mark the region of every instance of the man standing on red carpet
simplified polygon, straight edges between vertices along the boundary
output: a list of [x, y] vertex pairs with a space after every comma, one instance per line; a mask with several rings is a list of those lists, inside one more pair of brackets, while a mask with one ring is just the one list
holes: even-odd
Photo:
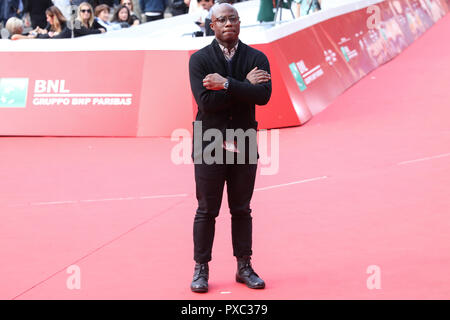
[[[263, 53], [246, 45], [239, 40], [240, 22], [237, 10], [230, 4], [223, 3], [213, 6], [211, 28], [216, 36], [212, 43], [192, 55], [189, 63], [190, 85], [199, 109], [194, 124], [193, 155], [198, 206], [194, 220], [193, 232], [195, 269], [191, 287], [192, 292], [208, 292], [209, 267], [215, 231], [215, 220], [219, 213], [225, 181], [227, 185], [228, 203], [231, 215], [233, 254], [237, 259], [236, 281], [246, 284], [249, 288], [260, 289], [265, 288], [265, 282], [255, 273], [250, 262], [252, 251], [252, 221], [250, 203], [253, 193], [257, 168], [257, 148], [255, 112], [255, 105], [264, 105], [268, 103], [272, 92], [269, 62]], [[239, 135], [244, 135], [244, 139], [240, 139]]]

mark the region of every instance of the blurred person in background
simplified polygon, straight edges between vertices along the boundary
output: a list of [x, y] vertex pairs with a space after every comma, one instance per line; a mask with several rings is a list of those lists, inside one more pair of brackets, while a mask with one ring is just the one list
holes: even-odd
[[123, 6], [125, 6], [129, 9], [130, 13], [131, 22], [130, 25], [139, 25], [141, 22], [137, 15], [134, 11], [134, 5], [132, 0], [121, 0], [121, 3], [119, 3]]
[[195, 13], [200, 10], [200, 6], [198, 0], [188, 0], [189, 3], [188, 4], [189, 8], [188, 13], [191, 14]]
[[[79, 6], [81, 3], [86, 2], [86, 0], [70, 0], [70, 4], [72, 5]], [[94, 1], [92, 0], [90, 0], [88, 1], [91, 5], [92, 6]]]
[[275, 17], [274, 8], [276, 8], [277, 4], [277, 0], [260, 0], [259, 12], [258, 13], [257, 20], [260, 22], [270, 22], [274, 21]]
[[[214, 4], [213, 0], [199, 0], [199, 3], [202, 9], [201, 11], [196, 14], [198, 18], [196, 22], [200, 27], [203, 33], [205, 33], [206, 21], [206, 19], [209, 15], [210, 17], [209, 13], [211, 8]], [[209, 23], [212, 21], [210, 20], [207, 22]]]
[[75, 24], [74, 32], [76, 37], [92, 34], [98, 34], [106, 32], [106, 29], [99, 24], [94, 18], [94, 11], [90, 3], [86, 2], [82, 2], [79, 6], [77, 12], [77, 18]]
[[119, 24], [110, 22], [110, 16], [111, 10], [109, 6], [105, 4], [101, 4], [94, 8], [95, 14], [95, 20], [104, 28], [108, 31], [118, 30], [122, 28]]
[[139, 0], [139, 3], [142, 11], [145, 15], [145, 22], [155, 21], [156, 20], [163, 19], [164, 17], [164, 13], [167, 6], [167, 4], [166, 0]]
[[24, 13], [29, 13], [32, 27], [34, 29], [38, 27], [43, 29], [47, 26], [46, 17], [45, 13], [47, 9], [53, 6], [52, 0], [23, 0], [24, 8]]
[[45, 11], [47, 24], [46, 28], [42, 29], [38, 27], [30, 33], [30, 38], [47, 39], [51, 39], [72, 38], [72, 31], [67, 26], [67, 20], [59, 9], [55, 6], [52, 6]]
[[296, 4], [296, 14], [295, 14], [297, 18], [301, 16], [305, 16], [314, 12], [321, 10], [321, 0], [295, 0]]
[[16, 17], [13, 17], [9, 18], [5, 25], [5, 29], [8, 31], [9, 35], [9, 39], [16, 40], [20, 38], [19, 35], [21, 36], [25, 36], [27, 35], [22, 35], [24, 31], [24, 24], [22, 20]]
[[119, 1], [117, 0], [91, 0], [94, 8], [98, 6], [103, 4], [108, 5], [111, 9], [119, 4]]
[[72, 9], [71, 7], [72, 5], [70, 0], [53, 0], [54, 5], [60, 9], [60, 10], [66, 18], [68, 20], [72, 19], [71, 18], [72, 13]]
[[213, 9], [217, 4], [218, 6], [219, 2], [213, 0], [213, 3], [211, 8], [209, 9], [208, 14], [205, 18], [205, 36], [212, 36], [214, 35], [214, 31], [211, 29], [212, 15]]
[[108, 31], [110, 31], [114, 29], [111, 23], [110, 22], [110, 16], [111, 10], [109, 6], [105, 4], [100, 4], [102, 5], [97, 5], [94, 10], [95, 20], [95, 21]]
[[7, 21], [12, 17], [16, 17], [20, 12], [20, 1], [18, 0], [0, 0], [0, 23], [6, 24]]
[[189, 10], [189, 8], [190, 0], [174, 0], [172, 3], [171, 8], [170, 8], [172, 16], [182, 15], [183, 14], [187, 14]]
[[[18, 18], [14, 17], [11, 17], [7, 22], [5, 26], [5, 28], [8, 32], [8, 38], [11, 40], [17, 40], [35, 38], [36, 36], [36, 31], [27, 32], [25, 30], [26, 27], [24, 21]], [[31, 32], [34, 34], [32, 36]], [[39, 26], [38, 28], [35, 29], [39, 29]]]
[[73, 5], [78, 6], [82, 3], [84, 2], [88, 2], [93, 8], [97, 7], [98, 5], [105, 4], [112, 8], [119, 5], [119, 0], [69, 0], [72, 6]]
[[[16, 16], [17, 17], [21, 19], [23, 18], [24, 14], [24, 0], [18, 0], [19, 5], [18, 8]], [[24, 21], [24, 27], [26, 27], [26, 23]]]
[[127, 28], [131, 26], [131, 16], [130, 11], [127, 6], [120, 6], [116, 11], [113, 17], [112, 23], [113, 22], [120, 24], [122, 28]]

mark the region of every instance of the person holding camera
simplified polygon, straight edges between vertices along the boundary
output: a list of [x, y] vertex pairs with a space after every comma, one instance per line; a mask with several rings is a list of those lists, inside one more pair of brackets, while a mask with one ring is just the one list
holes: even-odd
[[50, 6], [45, 12], [47, 24], [46, 28], [42, 29], [38, 27], [29, 34], [28, 38], [49, 39], [72, 38], [72, 31], [68, 28], [66, 19], [60, 10], [55, 6]]
[[206, 27], [206, 23], [210, 23], [211, 22], [205, 19], [209, 16], [211, 7], [215, 4], [213, 0], [199, 0], [199, 3], [202, 9], [202, 10], [195, 14], [199, 18], [194, 22], [201, 28], [202, 34], [205, 34]]

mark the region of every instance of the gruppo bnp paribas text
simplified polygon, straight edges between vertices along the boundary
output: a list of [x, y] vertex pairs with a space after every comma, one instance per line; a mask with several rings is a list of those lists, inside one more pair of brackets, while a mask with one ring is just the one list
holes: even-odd
[[132, 104], [132, 94], [128, 93], [75, 93], [67, 88], [65, 80], [35, 80], [34, 93], [32, 104], [36, 106], [112, 106], [128, 106]]

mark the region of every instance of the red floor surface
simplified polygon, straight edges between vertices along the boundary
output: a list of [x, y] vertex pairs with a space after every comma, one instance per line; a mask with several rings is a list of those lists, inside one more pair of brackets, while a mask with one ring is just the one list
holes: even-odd
[[[225, 201], [218, 220], [212, 261], [210, 265], [210, 292], [206, 294], [191, 294], [189, 287], [193, 271], [192, 248], [192, 222], [196, 207], [192, 165], [174, 165], [170, 160], [170, 152], [175, 144], [168, 139], [126, 138], [0, 138], [0, 299], [450, 299], [450, 42], [446, 41], [450, 27], [449, 14], [397, 58], [369, 75], [338, 98], [330, 107], [303, 126], [280, 130], [280, 173], [271, 176], [259, 175], [253, 201], [254, 233], [254, 267], [267, 283], [266, 290], [253, 290], [234, 282], [235, 261], [232, 255], [229, 212]], [[367, 268], [373, 264], [380, 268], [381, 289], [369, 290]], [[80, 267], [81, 288], [69, 290], [67, 268], [72, 265]]]

